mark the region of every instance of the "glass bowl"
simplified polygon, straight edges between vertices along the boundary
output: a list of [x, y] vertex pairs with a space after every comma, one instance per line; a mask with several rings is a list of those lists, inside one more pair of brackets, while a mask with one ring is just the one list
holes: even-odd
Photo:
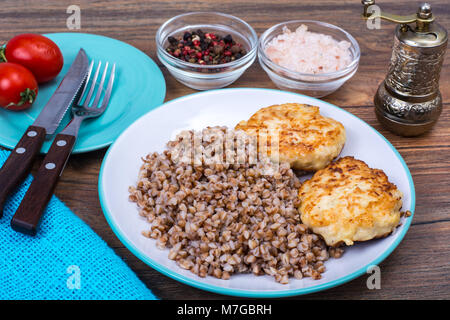
[[[360, 49], [356, 40], [346, 31], [334, 25], [318, 21], [308, 20], [296, 20], [281, 23], [274, 26], [265, 31], [260, 37], [258, 45], [258, 57], [260, 64], [274, 83], [281, 89], [291, 91], [302, 93], [314, 97], [323, 97], [330, 94], [335, 91], [340, 87], [355, 74], [358, 68], [360, 56]], [[350, 52], [351, 52], [352, 60], [350, 64], [344, 68], [335, 72], [316, 74], [312, 74], [297, 72], [283, 67], [275, 63], [269, 59], [265, 52], [266, 45], [275, 37], [283, 33], [283, 28], [286, 27], [294, 31], [302, 24], [306, 25], [309, 31], [329, 35], [338, 41], [346, 40], [351, 43]]]
[[[252, 27], [244, 21], [231, 15], [214, 12], [192, 12], [176, 16], [165, 22], [158, 30], [156, 35], [157, 53], [158, 58], [161, 62], [177, 80], [187, 86], [197, 90], [205, 90], [225, 87], [229, 85], [239, 78], [243, 73], [256, 59], [258, 38], [256, 33]], [[241, 43], [246, 50], [247, 54], [236, 60], [227, 63], [214, 65], [201, 65], [184, 61], [173, 56], [166, 52], [165, 48], [168, 46], [168, 36], [177, 37], [181, 36], [187, 31], [195, 31], [200, 28], [205, 32], [213, 32], [224, 36], [230, 34], [236, 42]]]

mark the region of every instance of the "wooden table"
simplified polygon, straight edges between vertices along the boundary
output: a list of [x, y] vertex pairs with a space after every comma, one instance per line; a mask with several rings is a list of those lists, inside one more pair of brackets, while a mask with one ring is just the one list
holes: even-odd
[[[381, 264], [381, 290], [369, 290], [366, 286], [367, 276], [363, 276], [344, 285], [327, 291], [301, 297], [303, 299], [391, 299], [450, 298], [450, 79], [450, 57], [448, 53], [442, 72], [440, 86], [444, 101], [444, 110], [435, 128], [429, 133], [417, 138], [404, 138], [393, 135], [381, 127], [374, 116], [372, 99], [379, 83], [384, 79], [391, 53], [394, 25], [383, 21], [381, 30], [368, 30], [360, 17], [362, 7], [359, 0], [282, 0], [246, 1], [212, 0], [196, 1], [162, 0], [156, 1], [120, 0], [116, 1], [62, 0], [33, 1], [19, 0], [3, 0], [0, 9], [0, 41], [5, 42], [14, 35], [25, 32], [47, 33], [52, 32], [66, 32], [67, 6], [77, 3], [81, 8], [81, 29], [74, 32], [97, 33], [124, 41], [142, 50], [156, 61], [154, 36], [159, 25], [171, 17], [189, 11], [219, 11], [236, 15], [250, 23], [259, 34], [272, 25], [284, 21], [296, 19], [307, 19], [320, 20], [341, 26], [352, 34], [360, 44], [362, 54], [358, 73], [335, 93], [323, 99], [345, 109], [364, 120], [381, 132], [398, 150], [404, 158], [412, 173], [417, 193], [417, 204], [414, 219], [409, 231], [395, 252]], [[116, 251], [148, 286], [162, 299], [223, 299], [227, 297], [195, 289], [175, 281], [148, 267], [123, 246], [108, 226], [100, 207], [97, 191], [97, 179], [101, 162], [106, 149], [84, 154], [74, 155], [70, 160], [56, 191], [56, 195], [63, 201]], [[256, 62], [232, 87], [255, 87], [276, 88]], [[387, 11], [404, 14], [415, 12], [417, 4], [407, 0], [381, 1], [377, 4]], [[166, 101], [195, 92], [176, 82], [161, 65], [167, 84]], [[431, 0], [433, 11], [440, 24], [450, 30], [450, 8], [447, 0]]]

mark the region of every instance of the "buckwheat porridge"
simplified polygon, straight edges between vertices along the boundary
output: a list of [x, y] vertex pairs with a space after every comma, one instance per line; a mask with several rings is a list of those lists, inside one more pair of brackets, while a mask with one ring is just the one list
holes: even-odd
[[257, 153], [254, 141], [242, 131], [229, 130], [225, 127], [212, 127], [199, 131], [184, 131], [167, 144], [167, 149], [161, 153], [152, 153], [143, 158], [143, 164], [140, 170], [137, 184], [129, 188], [130, 200], [137, 203], [140, 215], [146, 218], [151, 225], [144, 235], [157, 241], [159, 249], [168, 249], [168, 257], [176, 262], [181, 268], [186, 269], [201, 277], [209, 275], [222, 279], [229, 279], [232, 274], [239, 273], [267, 274], [273, 276], [277, 282], [287, 284], [290, 277], [320, 279], [325, 269], [324, 263], [330, 256], [338, 258], [344, 251], [339, 248], [328, 248], [320, 237], [313, 233], [301, 222], [298, 210], [298, 190], [301, 183], [287, 163], [273, 164], [267, 157]]

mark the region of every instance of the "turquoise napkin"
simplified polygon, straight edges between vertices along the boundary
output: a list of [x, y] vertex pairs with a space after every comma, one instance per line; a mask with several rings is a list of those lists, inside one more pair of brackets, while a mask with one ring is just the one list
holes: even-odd
[[[137, 277], [134, 273], [92, 229], [68, 209], [60, 200], [53, 196], [43, 216], [38, 233], [34, 238], [14, 231], [10, 226], [11, 219], [32, 180], [30, 175], [13, 196], [12, 194], [6, 203], [3, 216], [0, 220], [0, 299], [81, 299], [85, 300], [98, 299], [156, 299], [152, 293]], [[0, 150], [0, 168], [9, 154], [8, 150]]]

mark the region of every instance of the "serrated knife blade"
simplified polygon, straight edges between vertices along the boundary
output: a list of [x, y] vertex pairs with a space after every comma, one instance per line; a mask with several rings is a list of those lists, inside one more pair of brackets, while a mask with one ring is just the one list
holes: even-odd
[[34, 122], [33, 126], [45, 128], [47, 136], [53, 135], [58, 127], [66, 112], [72, 104], [80, 89], [86, 77], [89, 65], [89, 61], [85, 51], [81, 47], [74, 61], [58, 87], [40, 113]]

